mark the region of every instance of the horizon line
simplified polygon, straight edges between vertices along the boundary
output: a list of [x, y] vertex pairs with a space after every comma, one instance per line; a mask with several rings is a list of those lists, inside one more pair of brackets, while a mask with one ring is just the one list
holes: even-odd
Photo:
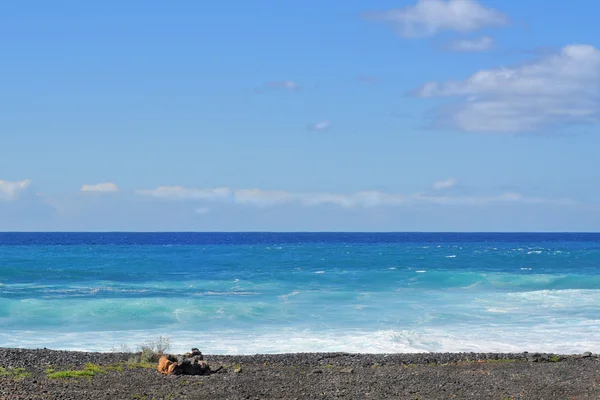
[[71, 231], [66, 230], [62, 231], [4, 231], [0, 230], [0, 234], [14, 233], [23, 234], [50, 234], [55, 233], [78, 234], [114, 234], [118, 233], [123, 234], [145, 234], [149, 233], [158, 234], [188, 233], [207, 234], [237, 234], [248, 233], [252, 234], [256, 233], [283, 234], [600, 234], [600, 231], [324, 231], [272, 231], [268, 230], [230, 231], [225, 230], [221, 231], [193, 231], [189, 230], [175, 231], [156, 231], [152, 230], [146, 231], [130, 231], [126, 230], [104, 231], [87, 231], [83, 230]]

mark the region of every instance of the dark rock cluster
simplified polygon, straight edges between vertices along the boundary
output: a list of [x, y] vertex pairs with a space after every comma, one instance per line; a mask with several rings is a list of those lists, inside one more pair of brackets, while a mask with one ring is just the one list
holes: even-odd
[[206, 375], [212, 372], [208, 363], [204, 359], [203, 355], [197, 348], [193, 348], [191, 352], [178, 356], [163, 355], [159, 360], [158, 366], [157, 368], [160, 373], [168, 375]]

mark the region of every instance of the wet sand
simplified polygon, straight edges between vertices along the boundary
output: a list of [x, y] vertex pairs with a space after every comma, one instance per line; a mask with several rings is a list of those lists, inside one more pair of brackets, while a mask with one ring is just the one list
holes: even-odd
[[[470, 353], [448, 354], [387, 354], [312, 353], [244, 356], [204, 356], [213, 369], [224, 367], [219, 372], [206, 376], [166, 376], [159, 374], [152, 365], [128, 364], [131, 354], [117, 353], [94, 353], [0, 348], [0, 400], [37, 399], [80, 399], [143, 400], [166, 399], [444, 399], [493, 399], [497, 400], [520, 399], [600, 399], [600, 362], [595, 354], [562, 356], [526, 353], [510, 354], [478, 354]], [[89, 371], [80, 377], [52, 378], [48, 374], [66, 371]]]

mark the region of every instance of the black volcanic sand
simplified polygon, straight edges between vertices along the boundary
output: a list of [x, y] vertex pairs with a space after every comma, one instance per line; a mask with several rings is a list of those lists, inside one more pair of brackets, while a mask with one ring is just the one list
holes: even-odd
[[[332, 353], [322, 353], [240, 356], [204, 356], [213, 370], [220, 366], [224, 367], [220, 372], [206, 376], [163, 376], [153, 368], [134, 368], [123, 363], [132, 355], [120, 353], [90, 353], [43, 350], [0, 349], [0, 400], [35, 399], [77, 399], [145, 400], [158, 399], [439, 399], [494, 399], [498, 400], [519, 399], [600, 399], [600, 362], [595, 355], [575, 356], [556, 356], [524, 353], [514, 354], [393, 354], [383, 355]], [[102, 371], [90, 377], [51, 379], [47, 377], [48, 371], [82, 370], [88, 362], [97, 365], [90, 368]]]

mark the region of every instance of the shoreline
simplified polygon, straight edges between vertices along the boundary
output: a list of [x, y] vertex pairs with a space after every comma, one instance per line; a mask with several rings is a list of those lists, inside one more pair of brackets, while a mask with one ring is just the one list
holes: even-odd
[[[155, 364], [127, 364], [133, 353], [109, 352], [105, 353], [42, 349], [0, 348], [0, 400], [58, 399], [107, 400], [135, 399], [142, 400], [171, 399], [357, 399], [487, 399], [505, 400], [518, 399], [600, 399], [600, 360], [597, 354], [501, 353], [400, 353], [378, 354], [352, 353], [299, 353], [236, 355], [203, 355], [213, 371], [222, 366], [220, 371], [211, 375], [191, 376], [187, 375], [167, 376], [159, 374]], [[52, 374], [73, 371], [86, 371], [83, 377], [52, 379]]]
[[[295, 360], [305, 363], [310, 363], [326, 359], [335, 359], [342, 363], [351, 363], [359, 359], [369, 359], [375, 362], [401, 364], [426, 365], [433, 363], [440, 364], [481, 361], [521, 360], [532, 362], [545, 362], [553, 357], [557, 357], [561, 360], [575, 360], [585, 358], [600, 359], [600, 354], [589, 351], [581, 353], [565, 353], [531, 352], [525, 351], [523, 352], [431, 352], [409, 353], [365, 353], [343, 352], [301, 352], [279, 353], [231, 354], [212, 354], [202, 353], [206, 360], [216, 362], [259, 362], [284, 363]], [[13, 354], [33, 354], [47, 356], [51, 359], [63, 355], [72, 360], [90, 362], [95, 361], [106, 362], [110, 360], [126, 360], [139, 352], [65, 350], [45, 348], [0, 347], [0, 355], [7, 353]], [[182, 352], [168, 352], [164, 353], [180, 356]], [[0, 367], [4, 358], [0, 357]]]

